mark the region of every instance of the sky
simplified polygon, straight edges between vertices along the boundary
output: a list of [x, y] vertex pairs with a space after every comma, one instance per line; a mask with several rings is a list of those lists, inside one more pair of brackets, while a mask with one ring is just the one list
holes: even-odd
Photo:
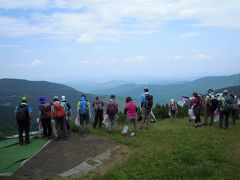
[[200, 77], [209, 76], [229, 75], [239, 73], [240, 61], [240, 0], [123, 0], [119, 1], [111, 0], [0, 0], [0, 78], [13, 78], [35, 80], [66, 81], [93, 80], [97, 81], [120, 80], [132, 81], [174, 80], [192, 80]]

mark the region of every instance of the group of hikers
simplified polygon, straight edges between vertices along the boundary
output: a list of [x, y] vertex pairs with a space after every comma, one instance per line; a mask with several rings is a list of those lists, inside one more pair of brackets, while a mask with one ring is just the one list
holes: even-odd
[[[194, 126], [196, 127], [200, 127], [203, 125], [208, 125], [212, 126], [214, 122], [214, 120], [219, 122], [219, 124], [220, 128], [224, 128], [227, 129], [229, 125], [229, 119], [231, 115], [233, 124], [237, 123], [236, 122], [236, 119], [238, 115], [239, 103], [237, 96], [232, 93], [229, 93], [228, 90], [225, 90], [221, 93], [214, 94], [214, 90], [210, 88], [205, 96], [199, 93], [195, 92], [193, 92], [192, 97], [181, 96], [184, 101], [188, 101], [189, 110], [188, 111], [189, 115], [189, 119], [190, 123], [193, 119], [195, 122]], [[168, 104], [169, 116], [173, 119], [175, 119], [178, 111], [178, 107], [176, 102], [172, 98]], [[204, 113], [204, 122], [202, 123], [200, 114]]]
[[[70, 133], [70, 120], [73, 119], [73, 114], [71, 106], [67, 101], [65, 95], [60, 98], [58, 96], [54, 96], [52, 102], [47, 102], [45, 96], [39, 97], [38, 120], [42, 127], [43, 131], [43, 138], [50, 139], [54, 135], [57, 140], [68, 140]], [[103, 122], [111, 134], [117, 128], [119, 113], [118, 103], [115, 95], [110, 95], [109, 99], [106, 103], [106, 108], [105, 108], [105, 103], [97, 96], [91, 105], [87, 98], [83, 93], [80, 99], [77, 103], [77, 117], [74, 124], [78, 124], [80, 134], [89, 133], [90, 131], [91, 107], [93, 108], [94, 115], [94, 119], [93, 128], [102, 128]], [[21, 97], [21, 103], [15, 107], [15, 115], [18, 127], [19, 141], [21, 145], [30, 143], [29, 136], [30, 128], [30, 124], [32, 120], [32, 109], [30, 105], [28, 105], [27, 97]], [[136, 104], [131, 97], [126, 97], [126, 102], [124, 106], [124, 112], [126, 116], [128, 131], [126, 132], [126, 136], [130, 132], [136, 135], [137, 125], [138, 109]], [[153, 96], [149, 94], [149, 88], [146, 87], [140, 99], [141, 103], [141, 108], [142, 114], [141, 123], [139, 129], [149, 127], [149, 120], [148, 120], [150, 116], [155, 119], [155, 117], [152, 112], [153, 100]], [[83, 129], [84, 122], [86, 127], [87, 128]], [[24, 140], [23, 132], [25, 132], [25, 138]]]
[[[231, 113], [233, 118], [233, 123], [235, 123], [238, 109], [238, 98], [232, 94], [229, 94], [227, 90], [224, 90], [222, 94], [214, 94], [213, 90], [209, 88], [208, 93], [205, 97], [201, 94], [194, 92], [191, 97], [182, 96], [182, 99], [188, 101], [189, 109], [189, 117], [190, 121], [195, 120], [195, 127], [201, 127], [201, 118], [200, 114], [203, 109], [205, 110], [204, 125], [212, 125], [217, 114], [220, 114], [219, 123], [221, 128], [228, 128], [229, 124], [229, 117]], [[72, 109], [65, 96], [60, 97], [54, 95], [52, 102], [47, 102], [45, 96], [40, 96], [39, 101], [38, 118], [43, 130], [43, 137], [49, 139], [54, 135], [57, 140], [68, 140], [70, 133], [70, 120], [74, 119]], [[110, 95], [110, 97], [106, 104], [97, 96], [91, 105], [86, 96], [83, 94], [77, 104], [77, 115], [74, 123], [79, 126], [79, 130], [80, 134], [89, 133], [90, 131], [91, 107], [93, 108], [94, 116], [93, 129], [102, 128], [103, 122], [110, 134], [118, 127], [119, 110], [118, 103], [115, 95]], [[153, 103], [153, 97], [149, 92], [149, 88], [145, 87], [143, 93], [140, 97], [140, 106], [141, 112], [138, 112], [138, 107], [131, 97], [126, 97], [126, 102], [124, 106], [124, 113], [126, 116], [126, 123], [127, 131], [125, 127], [122, 133], [126, 135], [136, 135], [137, 128], [138, 129], [148, 128], [151, 120], [157, 121], [152, 111]], [[26, 97], [22, 97], [21, 102], [15, 109], [16, 120], [18, 125], [19, 141], [21, 145], [30, 143], [29, 134], [32, 117], [32, 108], [28, 103]], [[173, 119], [175, 119], [178, 112], [178, 104], [172, 98], [168, 104], [169, 116]], [[23, 132], [25, 132], [25, 140], [23, 136]], [[139, 126], [136, 120], [140, 121]], [[84, 122], [86, 127], [83, 130]]]

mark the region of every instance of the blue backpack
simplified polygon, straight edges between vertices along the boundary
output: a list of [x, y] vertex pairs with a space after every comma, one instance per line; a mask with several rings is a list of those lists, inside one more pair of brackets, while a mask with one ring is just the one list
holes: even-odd
[[85, 115], [89, 114], [89, 108], [87, 107], [87, 103], [88, 101], [84, 99], [81, 99], [80, 101], [80, 105], [79, 114], [81, 115]]

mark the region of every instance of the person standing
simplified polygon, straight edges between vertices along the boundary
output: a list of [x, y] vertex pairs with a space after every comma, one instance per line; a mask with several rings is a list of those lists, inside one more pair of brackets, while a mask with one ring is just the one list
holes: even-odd
[[40, 121], [42, 124], [43, 130], [43, 134], [46, 139], [50, 139], [52, 134], [51, 117], [51, 104], [46, 102], [46, 101], [45, 97], [41, 96], [42, 97], [39, 97], [40, 106], [39, 107], [39, 117]]
[[113, 132], [113, 128], [116, 129], [117, 129], [117, 126], [118, 112], [119, 114], [118, 109], [118, 104], [116, 100], [116, 96], [115, 95], [111, 95], [109, 101], [107, 102], [106, 113], [108, 115], [109, 123], [109, 132], [111, 133]]
[[153, 104], [153, 97], [149, 92], [149, 88], [147, 87], [144, 88], [144, 93], [142, 94], [140, 98], [142, 113], [142, 118], [140, 126], [140, 129], [144, 127], [145, 123], [146, 125], [145, 129], [146, 128], [148, 128], [150, 120], [151, 113]]
[[[32, 108], [27, 103], [27, 99], [24, 95], [21, 99], [21, 103], [20, 104], [16, 106], [15, 111], [15, 116], [18, 127], [19, 144], [22, 145], [25, 143], [25, 144], [29, 144], [30, 142], [30, 134], [29, 136], [30, 130], [30, 125], [32, 118]], [[25, 141], [23, 137], [23, 136], [23, 132], [25, 132]]]
[[90, 130], [90, 103], [87, 99], [85, 95], [81, 95], [81, 98], [79, 102], [78, 100], [77, 107], [78, 120], [80, 121], [80, 129], [79, 127], [80, 134], [84, 134], [83, 129], [84, 120], [86, 125], [87, 131], [89, 134]]
[[193, 92], [192, 96], [194, 97], [192, 99], [191, 97], [190, 104], [190, 108], [194, 109], [193, 110], [193, 112], [196, 118], [195, 119], [195, 127], [198, 128], [196, 127], [201, 127], [201, 121], [200, 112], [202, 107], [201, 106], [201, 97], [197, 94], [199, 93]]
[[61, 105], [63, 106], [66, 113], [66, 123], [68, 134], [69, 136], [70, 134], [70, 121], [72, 117], [72, 113], [71, 106], [67, 101], [66, 97], [64, 96], [62, 96], [61, 99]]
[[124, 110], [124, 114], [126, 114], [127, 120], [128, 129], [135, 134], [137, 129], [137, 107], [135, 103], [133, 102], [131, 97], [127, 97], [126, 100], [126, 102]]
[[[208, 92], [208, 93], [205, 98], [205, 121], [203, 125], [213, 125], [214, 118], [214, 114], [215, 110], [212, 110], [214, 109], [210, 106], [212, 106], [212, 102], [214, 98], [214, 93], [213, 89], [209, 89]], [[208, 119], [210, 116], [210, 123], [208, 123]]]
[[95, 130], [98, 123], [98, 127], [101, 128], [102, 126], [103, 116], [103, 112], [104, 104], [102, 100], [99, 100], [101, 99], [97, 96], [92, 105], [94, 111], [95, 119], [93, 126], [93, 127]]
[[177, 104], [174, 99], [171, 99], [168, 105], [168, 109], [171, 119], [176, 119], [176, 115], [178, 111], [178, 109]]

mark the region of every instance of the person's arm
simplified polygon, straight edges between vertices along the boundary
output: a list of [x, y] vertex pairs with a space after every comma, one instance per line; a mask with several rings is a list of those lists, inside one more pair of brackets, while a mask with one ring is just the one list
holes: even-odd
[[28, 106], [29, 116], [29, 121], [31, 124], [32, 120], [32, 110], [31, 106]]

